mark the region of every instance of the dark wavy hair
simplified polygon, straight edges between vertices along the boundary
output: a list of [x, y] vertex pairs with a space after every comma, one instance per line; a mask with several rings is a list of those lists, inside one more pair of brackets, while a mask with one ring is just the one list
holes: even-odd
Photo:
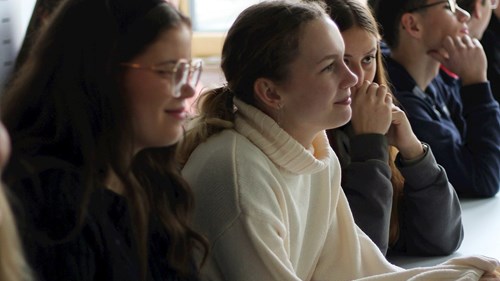
[[[82, 205], [79, 218], [81, 226], [91, 193], [103, 185], [105, 176], [112, 170], [124, 184], [124, 194], [130, 206], [144, 277], [147, 273], [147, 243], [149, 219], [153, 215], [162, 223], [171, 244], [165, 253], [172, 268], [181, 276], [187, 276], [192, 270], [192, 254], [195, 248], [200, 247], [206, 252], [207, 246], [204, 238], [189, 228], [189, 220], [193, 207], [193, 195], [174, 161], [175, 146], [145, 149], [135, 155], [132, 146], [133, 135], [132, 119], [126, 99], [121, 90], [119, 62], [128, 61], [145, 50], [163, 32], [183, 25], [191, 27], [190, 21], [169, 4], [161, 0], [67, 0], [55, 11], [50, 23], [43, 26], [28, 58], [16, 74], [3, 96], [1, 116], [11, 136], [14, 154], [33, 156], [42, 154], [54, 156], [69, 162], [80, 168], [85, 178]], [[171, 180], [173, 188], [165, 187]]]

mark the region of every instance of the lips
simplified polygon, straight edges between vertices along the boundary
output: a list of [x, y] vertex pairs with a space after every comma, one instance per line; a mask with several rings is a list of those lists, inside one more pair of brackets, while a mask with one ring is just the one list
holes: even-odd
[[174, 117], [181, 120], [185, 119], [187, 116], [187, 112], [186, 108], [182, 107], [182, 108], [175, 109], [165, 110], [165, 112]]
[[344, 105], [350, 105], [351, 103], [351, 98], [352, 97], [348, 96], [347, 97], [339, 101], [335, 102], [335, 104]]

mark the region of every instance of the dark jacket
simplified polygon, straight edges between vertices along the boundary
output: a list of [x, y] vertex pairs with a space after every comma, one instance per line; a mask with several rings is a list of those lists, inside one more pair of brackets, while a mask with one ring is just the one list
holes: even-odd
[[488, 60], [487, 76], [491, 86], [492, 92], [496, 100], [500, 103], [500, 19], [494, 14], [493, 14], [487, 28], [483, 34], [481, 41], [486, 55]]
[[441, 71], [423, 92], [417, 85], [414, 80], [400, 64], [386, 56], [387, 67], [391, 82], [394, 87], [393, 92], [407, 114], [415, 134], [420, 140], [429, 144], [435, 155], [437, 162], [444, 167], [450, 181], [460, 196], [489, 197], [493, 196], [499, 191], [500, 185], [500, 112], [498, 103], [493, 97], [488, 82], [462, 86], [460, 80]]
[[350, 123], [344, 127], [328, 131], [328, 136], [331, 144], [338, 157], [342, 167], [342, 187], [347, 197], [356, 223], [378, 246], [384, 254], [389, 250], [412, 255], [448, 255], [458, 249], [463, 239], [463, 230], [459, 200], [442, 167], [436, 163], [432, 151], [428, 149], [423, 158], [414, 163], [406, 164], [398, 155], [396, 163], [397, 167], [405, 178], [402, 201], [399, 202], [398, 210], [399, 216], [399, 237], [393, 246], [389, 247], [389, 231], [393, 200], [393, 187], [391, 181], [391, 171], [387, 161], [389, 157], [387, 140], [385, 136], [378, 134], [353, 135]]

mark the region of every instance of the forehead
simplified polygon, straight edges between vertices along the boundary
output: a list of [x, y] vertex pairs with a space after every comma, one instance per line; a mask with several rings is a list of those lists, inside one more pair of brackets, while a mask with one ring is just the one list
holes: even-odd
[[338, 29], [334, 22], [328, 17], [324, 17], [310, 21], [304, 26], [299, 41], [299, 56], [315, 64], [326, 56], [333, 56], [333, 55], [342, 57], [344, 50], [344, 42]]
[[187, 26], [183, 25], [179, 25], [165, 30], [161, 32], [157, 38], [148, 46], [146, 48], [140, 56], [147, 60], [158, 63], [158, 59], [164, 59], [189, 58], [191, 50], [191, 34], [190, 30]]
[[358, 26], [354, 26], [342, 32], [342, 36], [345, 43], [346, 48], [345, 52], [348, 53], [354, 49], [361, 49], [372, 48], [377, 47], [378, 39], [376, 35]]

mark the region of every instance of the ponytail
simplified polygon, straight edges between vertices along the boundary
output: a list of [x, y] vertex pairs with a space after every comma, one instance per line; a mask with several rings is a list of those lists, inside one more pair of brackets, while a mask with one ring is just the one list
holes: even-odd
[[189, 121], [184, 139], [180, 144], [177, 151], [177, 159], [181, 166], [185, 164], [196, 147], [208, 139], [209, 137], [218, 133], [225, 129], [233, 128], [234, 124], [234, 118], [235, 108], [233, 102], [233, 92], [227, 87], [220, 87], [208, 91], [202, 94], [197, 102], [199, 114], [190, 121]]

